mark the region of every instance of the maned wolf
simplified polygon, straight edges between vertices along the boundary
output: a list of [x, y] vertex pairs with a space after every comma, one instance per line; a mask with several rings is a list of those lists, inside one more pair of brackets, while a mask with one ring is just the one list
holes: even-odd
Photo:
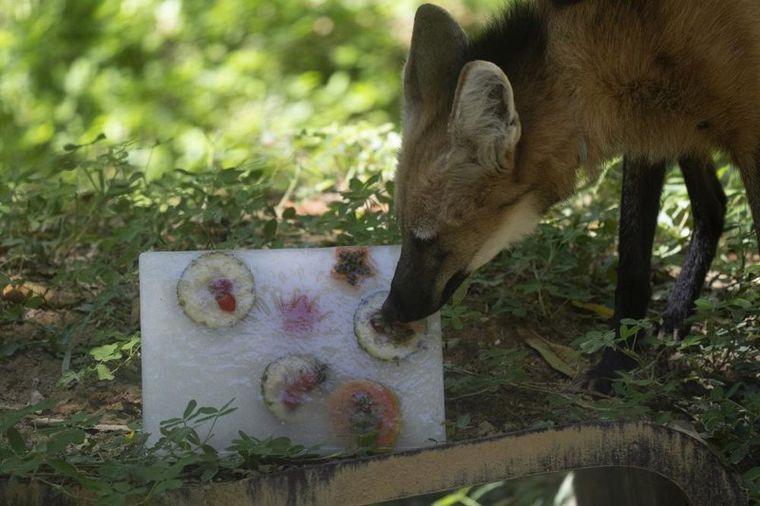
[[[694, 230], [686, 260], [663, 315], [662, 331], [680, 334], [701, 288], [722, 231], [726, 200], [710, 159], [714, 149], [727, 153], [739, 168], [747, 193], [756, 233], [760, 239], [760, 0], [519, 0], [478, 37], [470, 40], [445, 10], [432, 5], [421, 5], [415, 17], [410, 53], [403, 74], [403, 139], [396, 179], [397, 213], [402, 235], [402, 252], [384, 308], [385, 318], [407, 321], [423, 318], [440, 308], [467, 276], [513, 242], [533, 230], [544, 211], [573, 193], [579, 166], [593, 176], [600, 165], [613, 156], [624, 155], [619, 241], [619, 261], [614, 320], [644, 317], [650, 294], [649, 276], [651, 251], [666, 165], [678, 161], [692, 202]], [[621, 354], [607, 350], [594, 375], [610, 379], [613, 371], [633, 365]]]

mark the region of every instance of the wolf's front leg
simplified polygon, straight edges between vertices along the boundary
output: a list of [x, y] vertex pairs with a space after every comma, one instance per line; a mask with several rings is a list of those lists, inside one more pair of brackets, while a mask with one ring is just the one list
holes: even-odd
[[[645, 316], [651, 295], [650, 274], [652, 248], [666, 166], [665, 162], [653, 163], [637, 158], [625, 157], [623, 163], [623, 179], [621, 197], [619, 231], [617, 281], [613, 322], [616, 333], [619, 333], [620, 322], [625, 319], [639, 319]], [[635, 366], [635, 361], [623, 352], [612, 349], [606, 349], [600, 362], [590, 373], [591, 387], [604, 393], [611, 391], [611, 382], [618, 370], [629, 370]], [[630, 346], [636, 345], [631, 341]]]

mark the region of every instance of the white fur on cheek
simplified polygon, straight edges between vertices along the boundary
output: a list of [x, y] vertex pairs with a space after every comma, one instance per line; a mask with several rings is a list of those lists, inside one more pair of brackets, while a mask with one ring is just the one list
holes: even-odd
[[506, 212], [499, 227], [493, 232], [473, 258], [468, 267], [468, 271], [472, 272], [489, 261], [498, 253], [519, 239], [532, 232], [540, 220], [541, 216], [537, 211], [532, 198], [527, 197]]

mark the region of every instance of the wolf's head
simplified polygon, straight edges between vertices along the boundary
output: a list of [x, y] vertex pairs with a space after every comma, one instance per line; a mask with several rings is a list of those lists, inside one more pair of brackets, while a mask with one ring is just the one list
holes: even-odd
[[521, 135], [521, 126], [510, 81], [498, 66], [485, 61], [466, 61], [467, 39], [461, 28], [443, 9], [424, 4], [416, 14], [410, 52], [404, 71], [403, 139], [396, 178], [396, 211], [402, 234], [402, 252], [384, 308], [386, 318], [410, 321], [425, 317], [440, 308], [468, 275], [491, 259], [509, 244], [534, 229], [545, 206], [535, 193], [535, 183], [523, 180], [515, 167]]

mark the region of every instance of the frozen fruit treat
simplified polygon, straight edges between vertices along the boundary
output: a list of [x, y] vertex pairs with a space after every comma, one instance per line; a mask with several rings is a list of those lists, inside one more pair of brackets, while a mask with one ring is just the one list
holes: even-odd
[[177, 294], [178, 302], [187, 316], [194, 322], [213, 328], [231, 326], [243, 319], [251, 309], [255, 300], [253, 274], [243, 262], [231, 254], [216, 252], [212, 252], [200, 256], [191, 262], [182, 274], [177, 285]]

